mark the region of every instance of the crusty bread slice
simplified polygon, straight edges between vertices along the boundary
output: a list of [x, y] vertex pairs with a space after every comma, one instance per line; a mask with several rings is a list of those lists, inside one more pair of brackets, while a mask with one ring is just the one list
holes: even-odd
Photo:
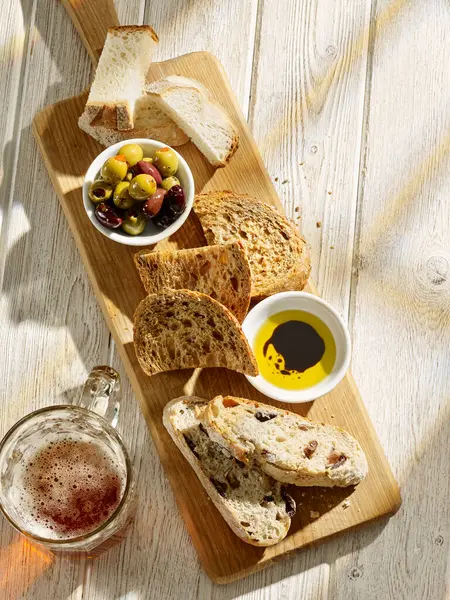
[[148, 294], [157, 293], [167, 289], [186, 289], [203, 293], [208, 295], [227, 307], [235, 316], [239, 322], [243, 321], [247, 313], [250, 300], [251, 283], [250, 268], [243, 245], [239, 242], [228, 244], [211, 246], [175, 251], [149, 252], [147, 248], [134, 255], [135, 263], [144, 286]]
[[106, 147], [116, 143], [135, 138], [144, 138], [155, 139], [173, 147], [183, 145], [189, 141], [188, 137], [147, 95], [136, 100], [134, 115], [134, 128], [124, 131], [118, 131], [110, 117], [112, 111], [100, 110], [91, 122], [92, 115], [86, 110], [80, 117], [78, 123], [79, 127], [101, 144]]
[[166, 406], [163, 413], [163, 422], [173, 440], [193, 469], [207, 493], [233, 532], [245, 542], [257, 546], [268, 546], [276, 544], [286, 536], [291, 523], [291, 517], [295, 512], [295, 504], [291, 497], [286, 495], [281, 485], [257, 468], [248, 468], [234, 459], [229, 453], [211, 440], [196, 416], [198, 410], [205, 407], [206, 401], [196, 397], [182, 397], [171, 401]]
[[146, 374], [151, 375], [161, 372], [187, 368], [208, 367], [223, 367], [254, 376], [258, 373], [257, 364], [246, 338], [237, 320], [227, 308], [207, 295], [187, 290], [168, 290], [162, 293], [150, 295], [139, 304], [134, 317], [134, 343], [137, 357], [142, 368]]
[[368, 469], [366, 457], [358, 442], [345, 431], [337, 427], [310, 421], [294, 413], [268, 405], [240, 398], [218, 396], [210, 402], [200, 417], [211, 438], [226, 448], [239, 460], [247, 464], [256, 464], [269, 475], [282, 482], [302, 486], [345, 487], [358, 484], [366, 476]]
[[84, 111], [88, 114], [86, 118], [90, 124], [102, 111], [104, 120], [103, 126], [119, 130], [128, 130], [134, 128], [134, 110], [136, 100], [141, 96], [147, 73], [159, 38], [151, 26], [122, 26], [109, 29]]
[[261, 201], [244, 194], [238, 194], [228, 191], [217, 191], [195, 196], [194, 210], [200, 221], [208, 244], [219, 244], [241, 240], [246, 249], [250, 265], [252, 280], [252, 298], [258, 300], [278, 292], [303, 289], [308, 279], [311, 267], [309, 249], [305, 241], [299, 234], [293, 224], [275, 208]]
[[147, 94], [157, 101], [163, 111], [167, 113], [188, 136], [214, 167], [224, 167], [229, 161], [237, 149], [239, 142], [239, 136], [236, 128], [223, 108], [215, 102], [207, 88], [197, 81], [179, 76], [168, 76], [162, 80], [148, 84], [145, 88]]

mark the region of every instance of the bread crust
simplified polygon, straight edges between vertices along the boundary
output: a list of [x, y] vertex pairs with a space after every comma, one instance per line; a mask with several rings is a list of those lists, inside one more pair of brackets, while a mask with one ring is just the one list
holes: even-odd
[[123, 33], [130, 33], [143, 32], [145, 31], [151, 34], [152, 39], [157, 43], [159, 42], [159, 38], [155, 30], [151, 26], [147, 25], [126, 25], [122, 26], [117, 26], [111, 27], [107, 30], [113, 35], [120, 35]]

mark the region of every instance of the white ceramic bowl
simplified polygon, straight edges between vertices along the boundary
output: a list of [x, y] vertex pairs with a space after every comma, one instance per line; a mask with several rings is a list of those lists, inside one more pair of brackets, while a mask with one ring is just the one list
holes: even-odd
[[142, 234], [135, 236], [131, 236], [120, 229], [112, 230], [105, 227], [97, 220], [94, 213], [96, 207], [89, 198], [89, 187], [96, 178], [104, 162], [109, 158], [115, 156], [123, 145], [133, 143], [140, 145], [144, 151], [144, 156], [152, 156], [158, 148], [168, 147], [167, 145], [155, 140], [145, 139], [131, 139], [110, 146], [97, 156], [90, 166], [85, 176], [82, 193], [84, 207], [91, 222], [103, 235], [119, 243], [131, 246], [144, 246], [154, 244], [167, 238], [178, 230], [185, 222], [192, 208], [194, 199], [194, 182], [191, 170], [183, 157], [175, 150], [179, 160], [177, 176], [185, 193], [186, 204], [184, 212], [165, 230], [161, 231], [149, 220]]
[[255, 306], [248, 314], [243, 323], [242, 327], [251, 347], [254, 348], [254, 340], [261, 326], [271, 315], [288, 310], [300, 310], [314, 314], [326, 324], [334, 338], [336, 347], [336, 357], [334, 366], [330, 374], [325, 377], [320, 383], [302, 390], [286, 390], [272, 384], [260, 375], [256, 377], [246, 376], [249, 381], [254, 387], [267, 396], [273, 399], [289, 403], [299, 403], [311, 401], [328, 393], [342, 380], [349, 366], [351, 355], [351, 344], [349, 332], [343, 320], [332, 306], [320, 298], [309, 293], [292, 291], [276, 294], [267, 298]]

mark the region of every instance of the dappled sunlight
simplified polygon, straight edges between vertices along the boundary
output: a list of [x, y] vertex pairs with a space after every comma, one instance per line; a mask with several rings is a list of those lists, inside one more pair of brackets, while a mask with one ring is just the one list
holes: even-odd
[[15, 536], [12, 542], [7, 546], [0, 548], [0, 598], [7, 598], [10, 600], [20, 600], [25, 594], [32, 584], [42, 576], [51, 566], [55, 560], [55, 556], [50, 552], [42, 548], [32, 544], [21, 536]]

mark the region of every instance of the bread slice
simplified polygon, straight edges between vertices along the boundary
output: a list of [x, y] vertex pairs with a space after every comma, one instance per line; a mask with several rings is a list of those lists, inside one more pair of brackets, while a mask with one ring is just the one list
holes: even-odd
[[286, 536], [291, 523], [291, 517], [295, 512], [295, 502], [287, 495], [280, 484], [256, 468], [249, 468], [234, 459], [231, 454], [211, 440], [196, 416], [198, 411], [206, 406], [206, 401], [196, 397], [181, 397], [169, 402], [164, 409], [163, 422], [173, 440], [193, 469], [207, 493], [233, 532], [246, 543], [257, 546], [268, 546], [276, 544]]
[[195, 196], [194, 210], [200, 221], [208, 244], [220, 244], [241, 240], [247, 252], [252, 276], [252, 298], [258, 300], [278, 292], [304, 289], [311, 270], [309, 248], [292, 223], [275, 208], [261, 201], [244, 194], [238, 194], [228, 191], [217, 191]]
[[239, 241], [235, 243], [175, 251], [149, 252], [147, 248], [134, 255], [135, 263], [144, 286], [148, 294], [157, 293], [167, 289], [186, 289], [203, 293], [208, 295], [227, 307], [235, 316], [239, 322], [243, 321], [247, 313], [250, 300], [251, 280], [249, 264], [243, 246]]
[[180, 128], [184, 131], [212, 165], [216, 167], [224, 167], [229, 161], [239, 146], [239, 136], [236, 128], [223, 108], [215, 102], [207, 88], [197, 81], [179, 76], [168, 76], [162, 80], [147, 85], [145, 89], [148, 95], [157, 101], [162, 110], [170, 116]]
[[227, 308], [207, 295], [187, 290], [169, 290], [162, 293], [150, 295], [139, 304], [134, 317], [134, 343], [137, 357], [142, 368], [146, 374], [151, 375], [161, 372], [187, 368], [208, 367], [222, 367], [255, 376], [258, 372], [257, 364], [246, 338], [237, 320]]
[[186, 143], [190, 140], [179, 127], [147, 96], [142, 96], [136, 100], [134, 114], [134, 128], [124, 131], [116, 128], [110, 117], [111, 111], [105, 110], [100, 110], [92, 121], [92, 115], [87, 109], [80, 117], [78, 123], [80, 128], [102, 145], [107, 147], [113, 144], [130, 139], [139, 138], [155, 139], [175, 148]]
[[337, 427], [310, 421], [294, 413], [268, 405], [240, 398], [218, 396], [210, 401], [200, 418], [210, 437], [228, 450], [239, 460], [247, 464], [256, 464], [265, 472], [279, 481], [300, 486], [346, 487], [360, 483], [369, 471], [365, 455], [358, 442], [345, 431]]
[[141, 96], [147, 73], [159, 39], [151, 26], [122, 26], [109, 29], [92, 84], [85, 110], [91, 123], [99, 112], [103, 112], [104, 126], [125, 130], [134, 129], [134, 110], [136, 100]]

